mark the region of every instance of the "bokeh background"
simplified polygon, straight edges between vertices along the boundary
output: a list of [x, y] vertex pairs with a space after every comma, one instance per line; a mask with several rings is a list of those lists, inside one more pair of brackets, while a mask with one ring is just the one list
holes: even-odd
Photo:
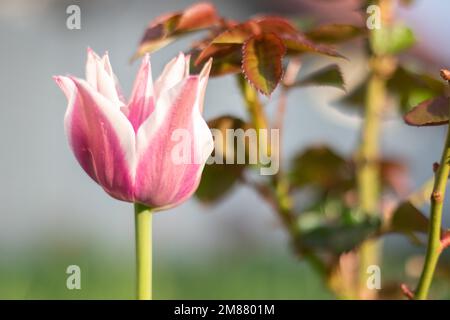
[[[0, 295], [1, 299], [72, 298], [134, 298], [134, 219], [132, 206], [109, 198], [81, 169], [69, 150], [63, 128], [66, 100], [52, 79], [52, 75], [69, 73], [83, 77], [87, 46], [100, 53], [109, 51], [113, 67], [125, 92], [129, 92], [139, 63], [128, 63], [149, 21], [164, 12], [183, 9], [194, 1], [176, 0], [97, 0], [93, 1], [21, 0], [0, 0], [0, 102]], [[157, 214], [154, 219], [154, 296], [160, 299], [183, 298], [263, 298], [286, 299], [309, 298], [334, 298], [305, 262], [300, 262], [293, 256], [278, 220], [269, 207], [247, 188], [239, 187], [216, 206], [205, 206], [193, 199], [175, 209]], [[298, 89], [290, 94], [284, 139], [286, 155], [291, 155], [311, 144], [326, 143], [344, 155], [350, 155], [358, 142], [359, 118], [333, 103], [343, 93], [331, 88]], [[406, 159], [411, 173], [411, 188], [418, 187], [431, 176], [431, 164], [439, 157], [444, 131], [440, 127], [418, 129], [405, 126], [397, 115], [392, 115], [383, 126], [382, 149], [385, 154]], [[414, 29], [419, 40], [413, 52], [430, 63], [429, 71], [437, 74], [438, 66], [450, 66], [450, 55], [448, 14], [450, 3], [442, 0], [417, 0], [413, 6], [397, 9], [398, 16]], [[256, 13], [273, 13], [305, 16], [312, 19], [342, 22], [353, 19], [356, 1], [250, 0], [213, 1], [222, 15], [242, 20]], [[226, 113], [246, 117], [233, 76], [211, 80], [206, 94], [205, 117], [209, 119]], [[386, 254], [381, 276], [408, 280], [407, 263], [410, 256], [424, 251], [400, 237], [390, 237], [385, 240]], [[339, 61], [350, 89], [363, 77], [365, 63], [352, 46], [344, 49], [351, 62]], [[152, 55], [153, 75], [158, 75], [165, 63], [179, 51], [187, 49], [192, 38], [178, 42]], [[66, 290], [66, 267], [72, 264], [80, 265], [82, 273], [82, 290]], [[66, 7], [75, 3], [81, 7], [81, 30], [67, 30], [66, 25]], [[437, 289], [441, 297], [447, 297], [450, 287], [444, 280]], [[306, 61], [305, 68], [314, 67], [317, 62], [311, 59]], [[273, 109], [274, 102], [267, 101], [269, 110]], [[446, 208], [447, 224], [450, 212]]]

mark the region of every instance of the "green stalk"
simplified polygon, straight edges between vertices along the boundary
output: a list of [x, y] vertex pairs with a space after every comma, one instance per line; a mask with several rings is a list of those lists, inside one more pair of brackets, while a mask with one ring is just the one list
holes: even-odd
[[264, 111], [263, 106], [258, 97], [258, 93], [247, 80], [243, 75], [238, 75], [237, 78], [239, 87], [244, 98], [245, 103], [253, 124], [256, 130], [259, 131], [259, 129], [268, 129], [268, 122]]
[[[366, 98], [366, 106], [358, 157], [357, 172], [357, 183], [360, 209], [364, 215], [376, 215], [378, 211], [378, 205], [380, 189], [379, 147], [379, 142], [381, 122], [381, 115], [386, 92], [385, 83], [384, 79], [374, 72], [371, 76], [369, 80]], [[379, 263], [379, 244], [373, 240], [367, 240], [361, 247], [359, 252], [360, 258], [360, 276], [358, 293], [355, 293], [355, 299], [357, 295], [367, 298], [374, 298], [374, 293], [367, 290], [366, 285], [367, 276], [366, 271], [368, 266]]]
[[137, 283], [137, 300], [152, 300], [152, 210], [146, 206], [135, 203], [135, 230], [136, 252], [136, 269]]
[[435, 270], [441, 251], [441, 229], [443, 205], [446, 191], [447, 182], [450, 171], [449, 159], [450, 161], [450, 129], [448, 129], [447, 136], [442, 155], [440, 165], [437, 171], [433, 190], [431, 198], [431, 206], [427, 251], [424, 266], [414, 298], [418, 300], [423, 300], [427, 299], [430, 286], [432, 282]]

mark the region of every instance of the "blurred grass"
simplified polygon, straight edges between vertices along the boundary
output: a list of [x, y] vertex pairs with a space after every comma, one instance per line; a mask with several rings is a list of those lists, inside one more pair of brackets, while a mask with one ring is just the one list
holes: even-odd
[[[179, 256], [155, 256], [154, 277], [154, 299], [331, 299], [335, 298], [326, 288], [317, 274], [306, 264], [286, 254], [265, 255], [256, 253], [250, 256], [242, 253], [226, 253], [207, 258]], [[117, 250], [114, 254], [101, 253], [87, 249], [60, 248], [38, 252], [30, 252], [26, 254], [10, 256], [0, 253], [0, 299], [134, 299], [134, 257], [133, 252]], [[399, 291], [399, 283], [405, 282], [411, 286], [417, 282], [405, 275], [404, 267], [405, 257], [398, 256], [386, 258], [382, 270], [383, 288], [395, 291], [393, 296], [385, 296], [389, 298], [401, 298]], [[450, 299], [448, 258], [441, 262], [444, 272], [433, 282], [432, 299]], [[67, 276], [66, 268], [73, 263], [81, 267], [81, 290], [67, 290], [66, 285]]]
[[[154, 272], [154, 299], [332, 299], [333, 297], [323, 286], [316, 274], [305, 264], [286, 256], [277, 258], [264, 256], [249, 257], [240, 255], [233, 255], [187, 261], [183, 259], [156, 257]], [[134, 299], [134, 263], [132, 254], [118, 255], [102, 255], [95, 252], [71, 251], [33, 253], [11, 259], [0, 261], [0, 299]], [[81, 290], [67, 290], [66, 285], [66, 267], [74, 263], [81, 267]]]

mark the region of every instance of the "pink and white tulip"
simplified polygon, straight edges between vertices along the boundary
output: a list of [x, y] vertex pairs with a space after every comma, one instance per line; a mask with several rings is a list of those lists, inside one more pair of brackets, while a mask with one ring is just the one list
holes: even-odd
[[[72, 151], [84, 171], [114, 198], [125, 201], [143, 204], [154, 209], [164, 209], [178, 205], [190, 197], [197, 189], [205, 162], [213, 149], [213, 137], [202, 115], [203, 104], [211, 63], [206, 64], [199, 75], [189, 75], [189, 58], [181, 53], [167, 64], [161, 76], [153, 84], [149, 57], [145, 56], [140, 67], [129, 102], [125, 101], [120, 91], [107, 54], [101, 57], [88, 48], [88, 57], [86, 67], [86, 80], [70, 76], [58, 76], [54, 78], [68, 99], [68, 105], [65, 117], [65, 129]], [[178, 142], [173, 140], [173, 132], [181, 128], [190, 135], [189, 151], [193, 160], [185, 163], [174, 162], [172, 152]]]

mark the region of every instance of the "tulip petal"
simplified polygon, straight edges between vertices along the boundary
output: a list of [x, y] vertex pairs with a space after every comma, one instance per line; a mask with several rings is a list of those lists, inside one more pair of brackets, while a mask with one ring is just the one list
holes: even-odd
[[120, 86], [119, 81], [117, 77], [114, 73], [110, 62], [108, 52], [106, 52], [102, 58], [102, 60], [104, 67], [105, 71], [113, 78], [117, 95], [121, 103], [125, 104], [125, 100], [126, 100], [122, 92], [122, 90]]
[[88, 56], [86, 66], [86, 80], [94, 89], [100, 93], [105, 97], [113, 102], [117, 109], [118, 108], [123, 105], [120, 92], [117, 87], [115, 75], [113, 74], [107, 53], [101, 59], [92, 49], [88, 48]]
[[127, 116], [133, 127], [136, 133], [140, 126], [149, 116], [153, 112], [154, 108], [153, 85], [152, 81], [151, 66], [148, 53], [144, 58], [135, 81], [133, 89], [127, 109]]
[[[203, 102], [204, 88], [207, 82], [196, 76], [190, 76], [171, 89], [162, 91], [157, 103], [155, 110], [147, 120], [140, 127], [137, 134], [137, 161], [135, 185], [135, 201], [160, 209], [176, 206], [188, 198], [197, 189], [203, 167], [213, 147], [213, 141], [211, 133], [200, 111], [200, 106]], [[188, 133], [190, 143], [185, 147], [189, 154], [188, 161], [181, 163], [174, 161], [173, 150], [179, 145], [180, 141], [174, 141], [173, 134], [178, 129]]]
[[184, 55], [181, 51], [178, 56], [174, 58], [168, 63], [166, 65], [163, 71], [159, 77], [155, 82], [154, 89], [156, 99], [160, 95], [162, 90], [173, 88], [183, 80], [189, 76], [189, 63], [190, 57]]
[[69, 98], [68, 106], [65, 117], [65, 129], [72, 149], [79, 163], [90, 177], [103, 187], [105, 191], [115, 198], [126, 201], [133, 201], [133, 189], [135, 154], [135, 137], [133, 129], [125, 115], [118, 109], [114, 107], [113, 103], [97, 92], [86, 81], [71, 77], [56, 77], [57, 82]]

